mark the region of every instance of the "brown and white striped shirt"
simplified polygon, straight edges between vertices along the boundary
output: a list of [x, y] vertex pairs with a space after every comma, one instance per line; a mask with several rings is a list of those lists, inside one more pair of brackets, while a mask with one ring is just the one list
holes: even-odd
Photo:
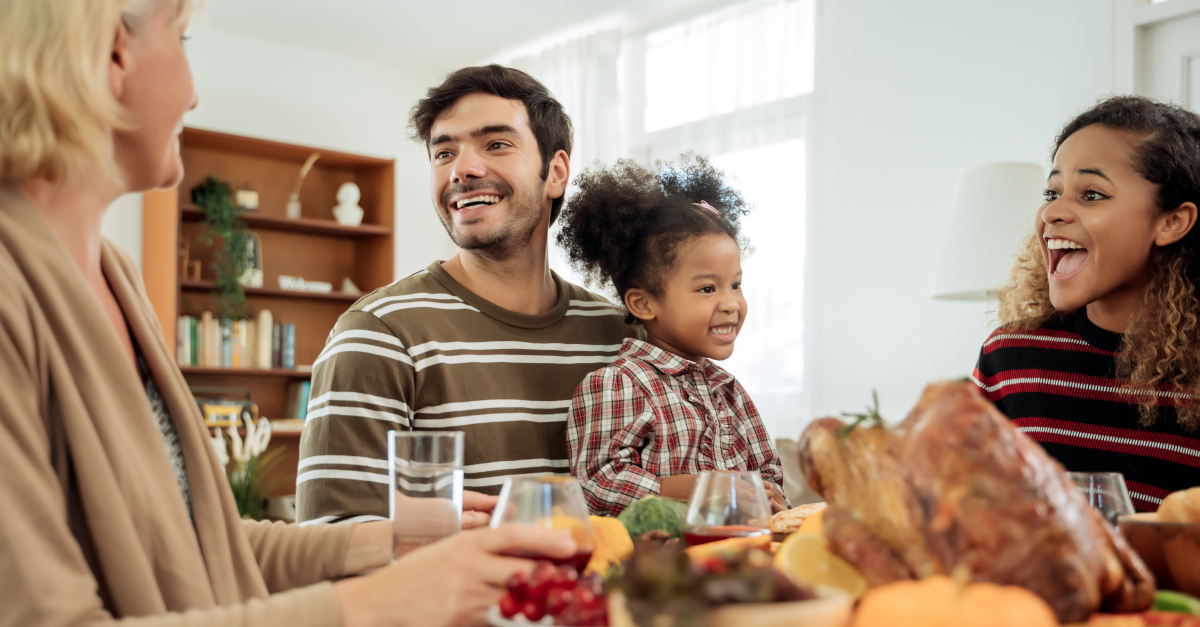
[[527, 315], [505, 310], [464, 288], [435, 261], [425, 270], [365, 296], [340, 318], [314, 367], [307, 422], [302, 435], [297, 482], [298, 521], [311, 523], [388, 517], [387, 432], [391, 430], [455, 430], [464, 432], [464, 488], [495, 495], [507, 476], [534, 473], [568, 473], [565, 420], [576, 387], [588, 373], [613, 362], [625, 338], [637, 336], [639, 328], [624, 324], [624, 311], [600, 297], [553, 274], [559, 300], [549, 314]]

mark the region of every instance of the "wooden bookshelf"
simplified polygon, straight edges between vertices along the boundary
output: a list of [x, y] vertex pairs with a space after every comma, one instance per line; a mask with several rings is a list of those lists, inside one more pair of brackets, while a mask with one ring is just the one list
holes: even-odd
[[283, 368], [267, 369], [233, 368], [219, 368], [184, 366], [180, 370], [186, 375], [207, 375], [237, 377], [282, 377], [294, 379], [307, 379], [311, 377], [311, 370], [281, 369]]
[[[360, 298], [362, 294], [349, 294], [335, 291], [326, 293], [279, 289], [275, 288], [244, 288], [247, 297], [265, 297], [310, 300], [342, 301], [351, 303]], [[180, 290], [194, 292], [213, 292], [216, 288], [216, 281], [181, 281]]]
[[[264, 308], [271, 311], [274, 322], [296, 324], [295, 364], [312, 365], [337, 319], [360, 295], [279, 290], [279, 275], [300, 276], [307, 280], [329, 282], [338, 290], [347, 276], [365, 293], [388, 284], [393, 280], [394, 161], [190, 128], [184, 130], [179, 141], [186, 175], [178, 189], [149, 192], [143, 198], [143, 276], [169, 347], [174, 351], [177, 317], [214, 311], [213, 249], [202, 244], [204, 214], [191, 201], [190, 190], [210, 174], [228, 182], [234, 190], [248, 187], [259, 193], [259, 210], [245, 212], [243, 219], [263, 244], [264, 287], [245, 289], [252, 319]], [[285, 416], [288, 385], [311, 378], [311, 372], [302, 370], [183, 367], [184, 378], [193, 386], [241, 388], [249, 390], [263, 417]], [[332, 219], [337, 188], [344, 182], [355, 182], [362, 192], [363, 224], [357, 227], [342, 226]], [[303, 421], [272, 417], [273, 445], [287, 447], [284, 466], [294, 474]], [[300, 190], [301, 219], [286, 218], [286, 204], [301, 166], [312, 152], [322, 153]], [[200, 281], [183, 281], [179, 260], [180, 244], [189, 241], [191, 259], [202, 261]], [[294, 482], [290, 482], [276, 494], [294, 493]]]

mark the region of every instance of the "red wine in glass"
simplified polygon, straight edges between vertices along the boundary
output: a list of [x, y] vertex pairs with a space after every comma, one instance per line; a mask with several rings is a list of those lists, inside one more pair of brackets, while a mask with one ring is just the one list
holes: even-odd
[[570, 565], [574, 567], [578, 573], [582, 574], [590, 561], [593, 553], [593, 550], [585, 550], [577, 553], [573, 556], [565, 558], [553, 558], [543, 557], [538, 559], [544, 559], [551, 562], [556, 566]]
[[733, 538], [742, 538], [757, 537], [770, 534], [770, 530], [766, 528], [737, 525], [728, 525], [726, 526], [714, 526], [698, 528], [689, 528], [685, 530], [684, 538], [687, 545], [692, 546]]

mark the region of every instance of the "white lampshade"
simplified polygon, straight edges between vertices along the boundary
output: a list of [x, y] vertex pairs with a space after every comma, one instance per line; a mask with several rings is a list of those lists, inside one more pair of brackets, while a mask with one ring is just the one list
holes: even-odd
[[1025, 239], [1032, 231], [1037, 210], [1043, 201], [1042, 194], [1045, 188], [1045, 175], [1042, 166], [1031, 163], [987, 163], [966, 168], [960, 173], [948, 233], [936, 271], [930, 295], [934, 298], [952, 300], [987, 300], [1006, 283], [1015, 257]]

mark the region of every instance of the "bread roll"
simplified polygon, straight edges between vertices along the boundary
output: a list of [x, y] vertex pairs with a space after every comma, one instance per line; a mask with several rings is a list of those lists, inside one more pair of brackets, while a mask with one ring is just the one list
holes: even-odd
[[1160, 521], [1169, 522], [1200, 523], [1200, 486], [1172, 493], [1165, 498], [1158, 509], [1158, 516]]

